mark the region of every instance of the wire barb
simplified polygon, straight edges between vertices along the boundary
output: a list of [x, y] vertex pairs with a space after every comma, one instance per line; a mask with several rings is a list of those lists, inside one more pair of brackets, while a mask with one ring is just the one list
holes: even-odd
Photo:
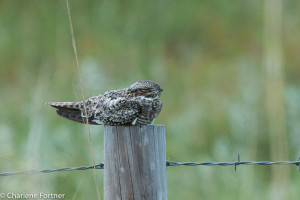
[[300, 173], [300, 155], [297, 160], [298, 163], [296, 163], [296, 166], [298, 166], [299, 170]]
[[[170, 166], [170, 158], [168, 156], [168, 160], [166, 162], [166, 166]], [[300, 158], [300, 157], [299, 156], [299, 158]]]
[[240, 154], [238, 154], [238, 161], [236, 161], [234, 167], [235, 165], [235, 171], [236, 173], [237, 165], [241, 164], [240, 163]]

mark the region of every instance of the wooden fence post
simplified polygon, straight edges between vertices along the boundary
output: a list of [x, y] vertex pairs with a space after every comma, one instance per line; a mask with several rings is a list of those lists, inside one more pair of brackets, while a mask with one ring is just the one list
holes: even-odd
[[104, 161], [105, 165], [104, 170], [104, 200], [167, 200], [166, 160], [165, 126], [159, 125], [148, 125], [146, 126], [105, 126], [104, 131]]

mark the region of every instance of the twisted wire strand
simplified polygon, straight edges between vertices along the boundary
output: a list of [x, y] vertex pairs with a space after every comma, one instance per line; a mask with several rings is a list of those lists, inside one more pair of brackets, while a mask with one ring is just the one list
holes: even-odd
[[296, 165], [300, 165], [300, 161], [274, 161], [276, 162], [264, 161], [257, 162], [251, 161], [246, 161], [228, 162], [204, 162], [200, 163], [196, 162], [179, 162], [167, 161], [167, 166], [196, 166], [200, 165], [207, 166], [220, 166], [239, 165], [286, 165], [291, 164], [291, 165], [295, 164]]
[[7, 176], [18, 175], [23, 174], [32, 175], [40, 173], [48, 173], [60, 171], [66, 171], [81, 170], [94, 169], [104, 169], [104, 164], [102, 163], [99, 164], [94, 166], [89, 166], [73, 167], [69, 167], [57, 169], [53, 169], [35, 170], [30, 170], [19, 172], [8, 172], [0, 173], [0, 176]]
[[[240, 161], [239, 155], [238, 157], [238, 161], [232, 162], [178, 162], [166, 160], [166, 166], [168, 167], [181, 166], [227, 166], [234, 165], [235, 167], [235, 172], [238, 165], [267, 165], [265, 166], [274, 165], [295, 165], [299, 167], [299, 172], [300, 170], [300, 156], [297, 161], [273, 161], [275, 162], [267, 161], [262, 161], [258, 162], [252, 161]], [[100, 164], [93, 166], [70, 167], [56, 169], [30, 170], [19, 172], [8, 172], [0, 173], [0, 176], [8, 176], [24, 174], [31, 175], [42, 173], [48, 173], [60, 171], [65, 171], [82, 170], [86, 170], [95, 168], [96, 169], [104, 169], [104, 163], [100, 163]]]

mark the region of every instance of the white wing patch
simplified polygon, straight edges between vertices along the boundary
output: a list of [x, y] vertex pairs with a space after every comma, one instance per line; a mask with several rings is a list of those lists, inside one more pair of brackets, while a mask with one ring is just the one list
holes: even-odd
[[141, 95], [141, 99], [145, 100], [152, 101], [159, 98], [158, 96], [154, 97], [155, 98], [150, 98], [142, 96]]
[[132, 123], [132, 125], [135, 125], [136, 124], [137, 118], [135, 118], [135, 119]]
[[94, 122], [100, 125], [104, 124], [98, 119], [96, 121], [95, 119], [91, 121]]

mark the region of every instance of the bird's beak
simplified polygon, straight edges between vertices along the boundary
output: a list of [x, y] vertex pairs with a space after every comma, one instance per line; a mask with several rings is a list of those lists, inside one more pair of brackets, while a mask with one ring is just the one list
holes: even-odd
[[162, 92], [164, 90], [160, 88], [160, 92]]

